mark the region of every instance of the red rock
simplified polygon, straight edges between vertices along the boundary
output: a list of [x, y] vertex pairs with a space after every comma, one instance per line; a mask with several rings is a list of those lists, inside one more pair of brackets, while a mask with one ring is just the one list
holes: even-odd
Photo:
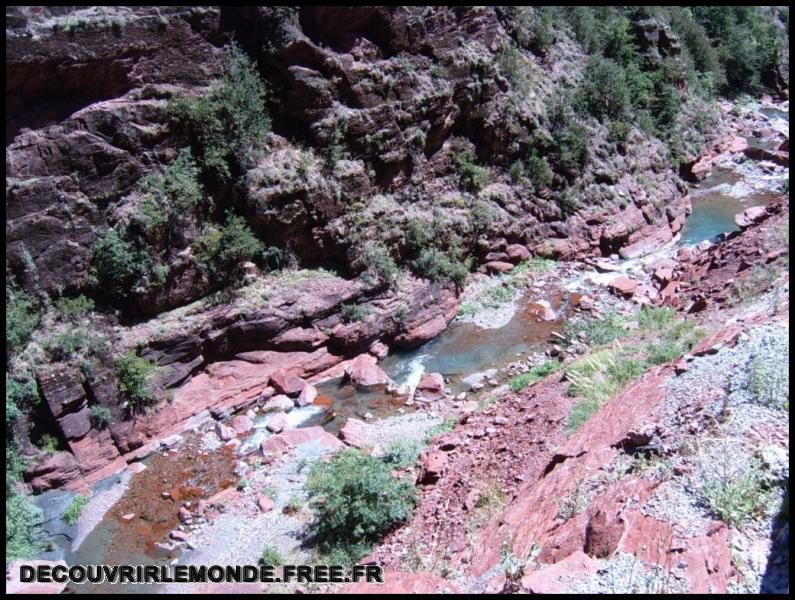
[[287, 419], [283, 413], [277, 413], [270, 418], [266, 424], [266, 429], [273, 433], [279, 433], [287, 427], [288, 425]]
[[252, 421], [248, 416], [244, 415], [236, 415], [230, 420], [230, 424], [236, 435], [242, 435], [246, 433], [252, 429], [254, 425]]
[[738, 325], [733, 325], [715, 332], [702, 340], [689, 352], [693, 356], [701, 356], [718, 352], [721, 348], [733, 346], [744, 329]]
[[216, 432], [219, 438], [223, 441], [228, 441], [234, 439], [236, 435], [233, 429], [221, 423], [216, 423]]
[[70, 452], [57, 452], [47, 456], [39, 463], [27, 468], [25, 472], [25, 479], [30, 481], [33, 491], [37, 493], [61, 486], [65, 483], [71, 481], [80, 476], [80, 469], [76, 459]]
[[512, 244], [507, 246], [506, 250], [507, 258], [514, 264], [529, 260], [531, 256], [530, 252], [526, 246], [519, 244]]
[[427, 484], [431, 484], [437, 482], [442, 476], [443, 471], [447, 461], [447, 454], [442, 451], [435, 450], [427, 453], [422, 457], [420, 462], [421, 466], [421, 470], [418, 479], [418, 483]]
[[638, 285], [638, 281], [632, 280], [625, 276], [618, 276], [609, 283], [609, 288], [612, 292], [627, 298], [631, 298], [635, 291]]
[[308, 405], [313, 404], [318, 395], [317, 389], [313, 386], [309, 384], [306, 384], [299, 394], [297, 401], [297, 405], [302, 407]]
[[376, 342], [370, 346], [368, 352], [375, 357], [380, 360], [384, 358], [388, 355], [389, 351], [389, 347], [385, 344], [381, 342]]
[[206, 506], [217, 506], [222, 505], [237, 498], [239, 495], [238, 491], [233, 487], [228, 487], [218, 492], [206, 500]]
[[280, 435], [274, 435], [262, 441], [260, 445], [261, 450], [264, 456], [273, 459], [278, 459], [292, 448], [291, 444], [279, 434]]
[[147, 468], [145, 464], [139, 461], [137, 461], [128, 464], [127, 468], [130, 472], [135, 473], [139, 473], [143, 471]]
[[268, 512], [274, 509], [274, 504], [272, 500], [268, 497], [260, 493], [257, 498], [257, 506], [261, 512]]
[[483, 258], [487, 262], [494, 262], [492, 261], [504, 262], [508, 260], [508, 255], [504, 252], [490, 252]]
[[306, 383], [299, 377], [286, 373], [283, 369], [279, 369], [270, 376], [270, 384], [278, 393], [290, 396], [298, 395]]
[[509, 272], [514, 269], [514, 265], [510, 263], [501, 261], [489, 261], [484, 266], [487, 272], [492, 273], [504, 273]]
[[670, 268], [659, 268], [654, 271], [653, 276], [654, 279], [664, 286], [668, 284], [673, 278], [673, 270]]
[[371, 388], [388, 384], [388, 376], [382, 369], [375, 364], [375, 357], [368, 354], [361, 354], [353, 359], [350, 364], [346, 367], [345, 372], [348, 378], [356, 385], [363, 388]]
[[557, 315], [547, 300], [540, 300], [531, 304], [528, 309], [530, 312], [541, 320], [550, 322], [557, 320]]
[[191, 514], [188, 509], [183, 506], [181, 506], [178, 511], [178, 517], [180, 522], [184, 523], [191, 520]]
[[58, 583], [54, 582], [50, 583], [40, 583], [36, 582], [24, 583], [20, 581], [20, 566], [25, 565], [35, 568], [40, 566], [53, 568], [57, 566], [68, 568], [66, 561], [30, 560], [17, 560], [8, 565], [6, 571], [6, 594], [59, 594], [63, 592], [68, 582]]
[[564, 559], [554, 564], [541, 569], [526, 572], [521, 581], [523, 589], [529, 593], [538, 594], [548, 594], [565, 593], [572, 582], [578, 576], [588, 575], [596, 573], [598, 569], [598, 563], [579, 550], [572, 553]]
[[762, 217], [766, 214], [766, 210], [764, 206], [753, 206], [734, 216], [735, 223], [742, 229], [744, 229], [752, 225], [761, 220]]
[[271, 398], [263, 405], [262, 409], [264, 412], [279, 411], [288, 411], [295, 407], [295, 402], [287, 396], [282, 394], [280, 394]]
[[365, 435], [367, 428], [366, 424], [362, 421], [354, 418], [349, 418], [339, 432], [339, 438], [349, 446], [357, 448], [364, 448], [369, 445], [366, 441], [366, 437]]
[[179, 530], [172, 530], [169, 534], [170, 538], [176, 541], [187, 541], [188, 537], [186, 533]]
[[620, 541], [624, 533], [625, 524], [621, 516], [613, 517], [604, 510], [600, 508], [589, 520], [585, 532], [585, 543], [584, 550], [587, 555], [596, 558], [610, 558], [617, 549]]
[[444, 388], [444, 377], [439, 373], [431, 373], [423, 375], [416, 388], [414, 398], [419, 401], [428, 402], [444, 399], [446, 395]]

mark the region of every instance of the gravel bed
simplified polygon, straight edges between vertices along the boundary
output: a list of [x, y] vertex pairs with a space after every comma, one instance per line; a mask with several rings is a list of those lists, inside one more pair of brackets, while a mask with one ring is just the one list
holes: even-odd
[[595, 594], [626, 594], [687, 593], [687, 583], [679, 577], [675, 570], [668, 572], [658, 566], [649, 566], [629, 553], [617, 553], [609, 560], [599, 560], [599, 570], [595, 574], [581, 578], [569, 588], [568, 593]]

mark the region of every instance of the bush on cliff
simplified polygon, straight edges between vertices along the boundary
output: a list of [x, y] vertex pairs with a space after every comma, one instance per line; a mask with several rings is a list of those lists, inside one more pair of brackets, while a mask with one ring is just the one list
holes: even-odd
[[24, 348], [38, 324], [41, 316], [40, 312], [37, 308], [34, 298], [13, 284], [6, 284], [6, 338], [8, 349], [13, 352]]
[[213, 91], [198, 98], [180, 96], [170, 102], [168, 109], [171, 119], [190, 136], [196, 150], [199, 163], [203, 170], [211, 176], [221, 181], [228, 180], [232, 174], [232, 165], [243, 171], [254, 166], [260, 153], [265, 137], [271, 128], [271, 120], [266, 106], [267, 88], [260, 76], [254, 63], [234, 42], [228, 49], [222, 63], [223, 72], [220, 81]]
[[449, 254], [435, 248], [427, 248], [422, 250], [419, 257], [414, 263], [417, 271], [420, 275], [434, 281], [450, 280], [459, 287], [463, 286], [469, 271], [469, 261], [461, 262]]
[[150, 402], [154, 399], [154, 394], [149, 383], [149, 377], [156, 368], [156, 364], [138, 356], [132, 350], [115, 359], [115, 368], [119, 383], [119, 388], [128, 399], [134, 409]]
[[129, 298], [139, 281], [148, 270], [151, 263], [151, 257], [144, 251], [138, 250], [133, 243], [126, 240], [114, 229], [110, 229], [99, 237], [92, 247], [92, 264], [90, 276], [95, 286], [112, 300], [120, 300]]
[[184, 218], [190, 215], [203, 199], [203, 193], [198, 178], [199, 170], [188, 148], [184, 148], [172, 162], [168, 165], [163, 173], [149, 174], [141, 183], [141, 190], [144, 196], [137, 219], [148, 237], [165, 233], [168, 237]]
[[223, 282], [230, 282], [236, 266], [243, 262], [253, 260], [261, 256], [264, 246], [251, 230], [243, 217], [229, 212], [226, 217], [226, 223], [220, 226], [210, 225], [203, 235], [198, 238], [195, 245], [195, 250], [197, 259], [201, 265], [210, 270], [214, 277]]
[[355, 449], [346, 449], [337, 453], [327, 462], [316, 462], [310, 472], [306, 486], [311, 498], [310, 503], [316, 517], [310, 528], [310, 533], [317, 542], [320, 551], [346, 563], [353, 563], [363, 556], [387, 533], [410, 517], [415, 501], [415, 488], [409, 480], [397, 480], [392, 474], [392, 467], [379, 459], [366, 455]]

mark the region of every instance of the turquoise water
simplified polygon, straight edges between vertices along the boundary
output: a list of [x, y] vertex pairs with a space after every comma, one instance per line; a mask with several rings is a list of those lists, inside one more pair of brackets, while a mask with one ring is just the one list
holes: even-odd
[[729, 233], [739, 230], [734, 220], [735, 215], [752, 206], [766, 205], [778, 195], [771, 192], [753, 193], [740, 197], [727, 193], [730, 187], [741, 180], [741, 176], [734, 171], [717, 170], [699, 185], [691, 188], [693, 212], [687, 219], [681, 233], [681, 244], [691, 246], [705, 240], [713, 241], [723, 233]]

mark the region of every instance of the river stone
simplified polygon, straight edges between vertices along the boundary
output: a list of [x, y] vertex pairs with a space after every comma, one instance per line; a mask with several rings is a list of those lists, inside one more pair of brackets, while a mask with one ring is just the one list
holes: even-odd
[[262, 408], [264, 412], [279, 411], [289, 411], [295, 406], [294, 401], [287, 396], [282, 394], [275, 396], [266, 402]]
[[299, 395], [297, 401], [297, 405], [300, 407], [306, 406], [312, 404], [318, 395], [317, 389], [313, 386], [309, 384], [306, 384]]

